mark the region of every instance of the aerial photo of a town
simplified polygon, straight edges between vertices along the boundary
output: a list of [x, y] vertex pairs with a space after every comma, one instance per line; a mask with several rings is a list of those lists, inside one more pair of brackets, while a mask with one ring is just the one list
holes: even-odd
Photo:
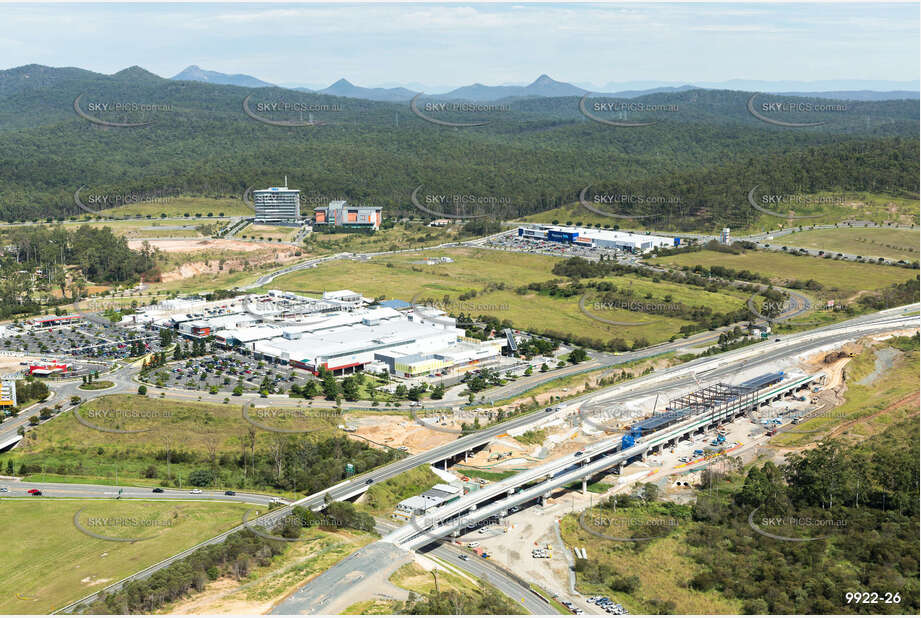
[[920, 615], [920, 359], [921, 5], [916, 1], [514, 2], [24, 1], [0, 2], [0, 616], [515, 615]]

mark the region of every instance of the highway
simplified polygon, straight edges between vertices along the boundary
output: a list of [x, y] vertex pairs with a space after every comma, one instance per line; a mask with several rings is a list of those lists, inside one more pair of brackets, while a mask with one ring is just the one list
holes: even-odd
[[[748, 410], [750, 405], [757, 405], [785, 393], [808, 387], [819, 375], [798, 378], [764, 389], [752, 400], [739, 400], [715, 417], [709, 410], [637, 440], [634, 446], [621, 450], [621, 437], [606, 438], [583, 448], [576, 455], [558, 458], [488, 485], [425, 515], [386, 536], [381, 540], [409, 549], [415, 549], [491, 516], [504, 516], [510, 508], [550, 494], [554, 490], [573, 482], [586, 479], [623, 464], [638, 456], [644, 457], [652, 448], [687, 437], [696, 430], [704, 428], [724, 419], [732, 419]], [[508, 497], [483, 507], [482, 503], [503, 494]], [[532, 487], [518, 491], [522, 486], [538, 483]]]
[[[274, 500], [287, 503], [289, 500], [269, 495], [238, 492], [233, 496], [226, 496], [224, 492], [203, 490], [198, 494], [192, 494], [190, 490], [163, 488], [163, 493], [154, 493], [150, 487], [133, 487], [86, 484], [27, 482], [15, 480], [5, 480], [0, 477], [0, 499], [23, 498], [34, 499], [26, 490], [37, 489], [41, 491], [43, 497], [62, 498], [111, 499], [120, 495], [122, 499], [167, 500], [182, 500], [205, 501], [218, 500], [228, 502], [238, 502], [261, 505], [267, 505]], [[9, 490], [4, 492], [2, 488]]]
[[[758, 344], [716, 356], [702, 358], [569, 400], [566, 405], [577, 405], [590, 401], [615, 401], [628, 395], [635, 397], [688, 383], [695, 384], [695, 376], [706, 373], [709, 381], [732, 375], [749, 366], [785, 359], [824, 345], [838, 344], [869, 333], [886, 331], [898, 328], [918, 328], [918, 319], [915, 315], [905, 316], [901, 314], [918, 312], [919, 303], [904, 307], [891, 309], [805, 332], [785, 336], [776, 342]], [[328, 489], [298, 500], [281, 510], [289, 510], [294, 504], [317, 510], [325, 507], [324, 496], [329, 495], [335, 500], [342, 500], [359, 495], [371, 484], [385, 480], [420, 465], [435, 463], [485, 444], [498, 435], [519, 427], [530, 425], [550, 413], [541, 411], [498, 424], [422, 453], [405, 458], [376, 470], [350, 479]], [[238, 526], [211, 539], [205, 543], [220, 542], [243, 527]], [[161, 563], [160, 568], [187, 554], [183, 552]], [[124, 582], [117, 582], [102, 590], [116, 590]], [[73, 604], [58, 611], [65, 613], [73, 609]], [[96, 596], [91, 595], [85, 600], [90, 600]]]
[[[388, 578], [398, 566], [412, 559], [411, 553], [392, 544], [376, 542], [363, 548], [317, 576], [310, 585], [302, 588], [276, 605], [270, 613], [278, 615], [341, 613], [348, 605], [365, 599], [368, 595], [352, 589], [359, 583], [369, 588], [372, 582], [379, 584]], [[526, 584], [488, 560], [446, 543], [433, 543], [421, 553], [435, 557], [474, 577], [483, 579], [534, 615], [557, 614], [556, 610], [533, 592]], [[396, 528], [389, 522], [378, 521], [376, 528], [380, 534], [386, 534]], [[460, 555], [465, 555], [467, 559], [461, 559]]]
[[[743, 368], [783, 360], [809, 350], [854, 339], [868, 333], [888, 331], [897, 328], [918, 328], [917, 316], [902, 316], [906, 311], [917, 312], [919, 305], [915, 304], [904, 308], [892, 309], [870, 316], [862, 316], [844, 323], [787, 336], [779, 341], [745, 348], [714, 357], [703, 358], [571, 400], [566, 405], [603, 402], [610, 403], [630, 397], [639, 397], [677, 386], [696, 386], [698, 373], [706, 373], [708, 381], [730, 378]], [[691, 428], [710, 422], [710, 416], [704, 415], [668, 429], [653, 440], [641, 442], [631, 450], [605, 457], [552, 479], [549, 483], [525, 490], [476, 512], [475, 517], [455, 523], [465, 524], [506, 510], [510, 507], [545, 495], [550, 486], [558, 487], [609, 468], [624, 456], [636, 456], [659, 443], [678, 437]], [[384, 567], [380, 555], [392, 555], [396, 543], [405, 538], [405, 527], [347, 559], [349, 572], [371, 573]], [[318, 578], [310, 582], [289, 599], [282, 613], [308, 613], [314, 609], [313, 602], [322, 596], [325, 603], [332, 599], [329, 591]], [[423, 547], [441, 535], [450, 533], [454, 524], [430, 531], [420, 539], [410, 539], [410, 547]], [[619, 443], [620, 437], [599, 441], [582, 459], [587, 459]], [[547, 463], [551, 472], [575, 463], [576, 458]], [[348, 594], [352, 583], [336, 579], [336, 595]], [[503, 432], [504, 423], [465, 438], [487, 434], [491, 437]], [[438, 457], [459, 440], [424, 454]], [[499, 493], [512, 489], [497, 482]], [[464, 503], [468, 510], [473, 505]], [[381, 479], [379, 470], [375, 479]], [[520, 485], [521, 476], [515, 484]]]

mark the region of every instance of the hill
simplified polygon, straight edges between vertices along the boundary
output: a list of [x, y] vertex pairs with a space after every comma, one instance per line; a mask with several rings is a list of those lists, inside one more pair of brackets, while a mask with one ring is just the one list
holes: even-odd
[[[168, 188], [188, 197], [236, 198], [251, 186], [274, 186], [285, 174], [309, 199], [333, 196], [384, 206], [386, 214], [424, 214], [413, 208], [409, 198], [417, 186], [433, 196], [476, 196], [489, 203], [479, 212], [502, 217], [522, 216], [574, 202], [584, 187], [603, 183], [660, 188], [665, 181], [680, 190], [685, 203], [701, 202], [720, 225], [737, 223], [746, 208], [743, 197], [753, 170], [766, 170], [768, 177], [819, 186], [917, 193], [918, 101], [848, 102], [846, 112], [815, 112], [808, 117], [825, 125], [795, 130], [771, 125], [752, 116], [746, 106], [752, 93], [702, 90], [650, 94], [630, 99], [590, 98], [590, 102], [633, 105], [617, 113], [591, 112], [605, 119], [655, 122], [644, 127], [614, 127], [590, 120], [580, 110], [578, 96], [508, 98], [502, 110], [429, 112], [430, 117], [453, 122], [486, 121], [484, 126], [448, 129], [416, 116], [406, 103], [374, 101], [268, 87], [256, 88], [161, 78], [135, 66], [113, 75], [32, 65], [0, 72], [0, 218], [11, 220], [83, 214], [72, 198], [78, 188], [101, 194], [154, 193]], [[321, 124], [309, 126], [273, 126], [265, 121], [298, 122], [310, 118]], [[95, 121], [146, 124], [132, 128], [103, 126]], [[88, 119], [75, 114], [74, 103], [79, 96], [78, 106]], [[849, 151], [874, 155], [836, 157]], [[101, 105], [127, 104], [116, 110]]]
[[275, 85], [245, 74], [228, 74], [212, 71], [202, 69], [196, 65], [191, 65], [179, 73], [169, 79], [175, 80], [194, 81], [248, 87], [270, 87]]

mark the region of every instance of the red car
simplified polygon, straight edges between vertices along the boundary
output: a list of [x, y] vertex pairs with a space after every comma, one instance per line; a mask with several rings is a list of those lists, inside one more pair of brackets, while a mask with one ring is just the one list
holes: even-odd
[[26, 492], [29, 494], [36, 494], [36, 493], [40, 494], [40, 492], [38, 489], [32, 488], [34, 489], [30, 489]]

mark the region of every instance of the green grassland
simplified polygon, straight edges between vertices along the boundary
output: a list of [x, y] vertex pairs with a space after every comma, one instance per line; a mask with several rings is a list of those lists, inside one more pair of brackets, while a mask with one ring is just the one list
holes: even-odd
[[887, 408], [891, 409], [871, 420], [859, 423], [849, 429], [845, 436], [855, 440], [880, 432], [890, 425], [904, 420], [918, 411], [917, 400], [894, 406], [898, 402], [907, 396], [918, 392], [919, 354], [916, 340], [901, 338], [895, 341], [900, 352], [891, 368], [876, 376], [869, 384], [859, 384], [874, 371], [879, 350], [891, 346], [893, 342], [885, 341], [865, 349], [851, 360], [846, 367], [845, 378], [847, 389], [844, 395], [846, 402], [824, 415], [801, 423], [788, 432], [781, 432], [771, 440], [770, 445], [778, 447], [796, 447], [814, 442], [841, 424], [869, 417]]
[[[889, 223], [904, 225], [917, 225], [920, 221], [918, 203], [916, 199], [869, 193], [849, 192], [843, 196], [839, 193], [822, 192], [803, 196], [803, 206], [794, 206], [796, 216], [822, 215], [808, 220], [809, 224], [835, 224], [846, 220], [869, 221], [882, 225]], [[550, 224], [556, 221], [560, 224], [568, 224], [590, 226], [620, 225], [623, 229], [643, 229], [647, 225], [654, 225], [657, 230], [668, 230], [667, 220], [661, 217], [633, 220], [622, 220], [593, 213], [577, 202], [524, 217], [521, 221]], [[733, 228], [734, 235], [739, 235], [787, 227], [797, 220], [786, 220], [751, 209], [751, 218], [746, 226]], [[604, 212], [611, 212], [615, 214], [631, 214], [631, 209], [592, 204], [594, 209]], [[681, 228], [686, 232], [719, 233], [716, 225], [712, 228]], [[792, 214], [781, 208], [766, 207], [771, 210], [785, 214]], [[653, 209], [647, 212], [661, 212], [674, 206], [663, 206], [658, 210]], [[741, 195], [740, 200], [746, 200], [747, 196]]]
[[393, 251], [436, 245], [456, 241], [473, 235], [464, 233], [464, 226], [459, 224], [442, 227], [429, 227], [425, 223], [416, 221], [397, 222], [391, 227], [383, 227], [372, 234], [356, 233], [327, 233], [317, 230], [305, 239], [309, 251], [316, 253], [328, 253], [344, 251], [355, 252], [370, 252]]
[[[595, 316], [609, 320], [641, 323], [634, 326], [614, 326], [594, 320], [579, 309], [579, 297], [558, 298], [533, 292], [517, 294], [516, 287], [557, 278], [551, 271], [558, 259], [548, 256], [465, 248], [395, 255], [364, 262], [339, 262], [289, 274], [274, 280], [270, 287], [304, 293], [345, 288], [358, 290], [367, 296], [411, 300], [415, 297], [442, 300], [446, 294], [456, 304], [460, 295], [472, 290], [480, 292], [474, 298], [457, 306], [459, 312], [489, 315], [523, 329], [546, 330], [593, 338], [621, 337], [631, 341], [641, 337], [651, 342], [665, 341], [689, 322], [679, 319], [650, 315], [619, 308], [593, 308], [589, 297], [585, 307]], [[668, 282], [658, 282], [630, 276], [605, 278], [619, 287], [633, 288], [633, 298], [639, 300], [649, 297], [662, 301], [669, 294], [673, 302], [710, 306], [715, 311], [731, 311], [744, 305], [747, 295], [731, 290], [713, 293]], [[433, 265], [417, 264], [424, 257], [443, 256], [454, 258], [454, 263]]]
[[[157, 459], [157, 453], [166, 449], [168, 440], [172, 454], [170, 469], [173, 478], [180, 474], [186, 479], [191, 471], [201, 467], [200, 458], [214, 452], [215, 458], [239, 456], [248, 442], [248, 430], [255, 430], [255, 447], [257, 452], [269, 448], [276, 433], [265, 431], [250, 424], [242, 417], [242, 404], [233, 401], [227, 404], [178, 401], [119, 394], [100, 397], [79, 407], [81, 418], [95, 426], [126, 431], [146, 430], [136, 433], [112, 433], [99, 431], [80, 423], [69, 411], [29, 432], [18, 449], [4, 457], [12, 460], [17, 469], [21, 463], [43, 465], [47, 473], [58, 475], [55, 482], [71, 476], [81, 480], [113, 481], [117, 463], [120, 483], [127, 485], [156, 486], [166, 475], [166, 461]], [[312, 410], [304, 405], [303, 415], [287, 413], [295, 408], [284, 408], [285, 414], [270, 416], [252, 410], [249, 417], [262, 424], [283, 429], [299, 429], [312, 438], [336, 435], [339, 421], [331, 411]], [[197, 454], [199, 462], [182, 462], [181, 452]], [[145, 473], [151, 465], [157, 470], [152, 477]], [[317, 417], [305, 417], [315, 411]]]
[[904, 260], [908, 262], [915, 262], [919, 260], [919, 230], [876, 228], [845, 228], [808, 230], [779, 237], [774, 241], [779, 244], [812, 249], [823, 250], [827, 253], [843, 253], [875, 258], [881, 257], [892, 260]]
[[150, 216], [156, 218], [164, 214], [168, 217], [184, 217], [185, 215], [207, 217], [207, 213], [213, 213], [214, 217], [221, 217], [252, 216], [254, 212], [251, 206], [239, 199], [222, 198], [218, 199], [198, 197], [181, 196], [162, 200], [162, 203], [138, 203], [121, 206], [100, 211], [100, 215], [117, 217], [130, 216]]
[[422, 465], [380, 483], [373, 485], [361, 498], [358, 506], [373, 515], [382, 516], [388, 516], [400, 501], [428, 490], [440, 481], [439, 477], [433, 473], [428, 465]]
[[262, 239], [281, 240], [286, 242], [292, 240], [299, 230], [297, 227], [274, 225], [249, 225], [234, 237], [242, 239]]
[[[600, 562], [610, 574], [635, 575], [641, 580], [638, 588], [631, 594], [620, 592], [616, 593], [617, 602], [621, 603], [634, 614], [656, 613], [649, 603], [650, 599], [673, 601], [676, 605], [676, 614], [741, 614], [742, 603], [722, 597], [716, 590], [700, 592], [685, 585], [701, 568], [691, 559], [684, 555], [683, 528], [678, 528], [662, 538], [640, 544], [608, 540], [588, 533], [579, 526], [578, 516], [568, 515], [559, 523], [566, 546], [587, 547], [589, 559]], [[577, 574], [578, 588], [585, 595], [599, 594], [610, 595], [610, 591], [603, 585], [593, 585], [583, 581]], [[619, 511], [618, 516], [629, 517]]]
[[[4, 541], [0, 546], [0, 563], [4, 567], [0, 578], [0, 614], [43, 614], [76, 600], [240, 523], [248, 505], [223, 502], [38, 499], [0, 500], [0, 519], [3, 523]], [[73, 521], [76, 512], [85, 508], [77, 520], [86, 529], [104, 536], [119, 538], [153, 538], [132, 543], [98, 539], [78, 531]], [[118, 525], [93, 526], [89, 518], [109, 518], [124, 518]], [[138, 523], [129, 522], [133, 517]]]
[[[139, 240], [157, 238], [175, 238], [180, 239], [208, 237], [219, 229], [222, 225], [220, 220], [201, 218], [192, 218], [179, 221], [162, 221], [157, 219], [145, 220], [111, 221], [81, 220], [64, 222], [60, 224], [70, 232], [86, 224], [94, 228], [109, 228], [115, 235], [124, 237], [129, 240]], [[11, 226], [0, 226], [0, 234], [17, 228]], [[60, 223], [40, 223], [41, 226], [54, 227]]]
[[768, 276], [775, 285], [787, 285], [794, 281], [806, 281], [810, 279], [818, 281], [825, 288], [816, 295], [826, 298], [846, 299], [863, 290], [876, 290], [917, 277], [917, 271], [898, 267], [860, 263], [766, 251], [751, 251], [735, 254], [704, 250], [699, 252], [681, 254], [648, 260], [653, 264], [665, 264], [677, 267], [701, 265], [705, 267], [722, 266], [738, 270], [747, 270]]

